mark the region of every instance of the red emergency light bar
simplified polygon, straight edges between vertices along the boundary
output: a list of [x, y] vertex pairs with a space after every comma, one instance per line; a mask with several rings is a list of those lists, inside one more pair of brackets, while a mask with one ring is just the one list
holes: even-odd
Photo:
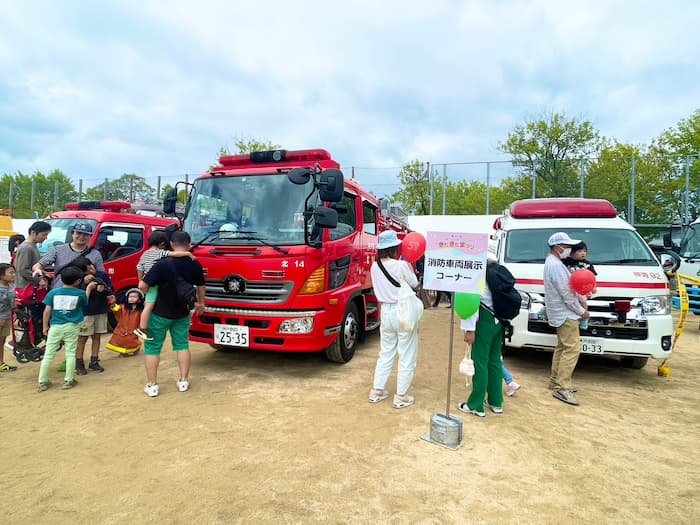
[[96, 210], [117, 211], [131, 209], [131, 204], [125, 201], [81, 201], [79, 202], [75, 202], [65, 203], [66, 210]]
[[615, 208], [609, 201], [602, 199], [563, 198], [527, 199], [513, 202], [510, 207], [510, 215], [515, 218], [523, 219], [538, 218], [614, 218], [618, 215]]
[[310, 149], [308, 150], [294, 150], [290, 151], [284, 150], [280, 150], [253, 152], [249, 154], [233, 155], [220, 157], [219, 161], [221, 165], [227, 167], [243, 165], [258, 164], [292, 163], [305, 162], [312, 162], [328, 160], [332, 160], [330, 153], [323, 149]]

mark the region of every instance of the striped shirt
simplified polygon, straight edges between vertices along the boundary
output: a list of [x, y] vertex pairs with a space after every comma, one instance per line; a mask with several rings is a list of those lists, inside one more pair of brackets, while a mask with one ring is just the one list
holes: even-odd
[[142, 255], [136, 267], [137, 271], [147, 274], [156, 262], [161, 259], [169, 255], [170, 251], [161, 249], [147, 249]]
[[581, 304], [578, 299], [577, 294], [570, 288], [570, 281], [571, 275], [569, 271], [562, 261], [555, 255], [551, 254], [546, 257], [544, 268], [544, 282], [545, 304], [546, 312], [549, 325], [553, 327], [559, 327], [568, 319], [579, 320], [585, 312], [585, 308]]

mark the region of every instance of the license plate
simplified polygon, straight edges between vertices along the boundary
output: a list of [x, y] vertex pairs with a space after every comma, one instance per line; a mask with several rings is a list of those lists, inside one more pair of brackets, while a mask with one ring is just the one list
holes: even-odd
[[215, 344], [230, 346], [245, 347], [249, 347], [249, 326], [243, 326], [220, 324], [214, 324], [214, 336]]
[[580, 338], [580, 350], [582, 353], [597, 354], [602, 354], [604, 351], [604, 345], [600, 340], [596, 339]]

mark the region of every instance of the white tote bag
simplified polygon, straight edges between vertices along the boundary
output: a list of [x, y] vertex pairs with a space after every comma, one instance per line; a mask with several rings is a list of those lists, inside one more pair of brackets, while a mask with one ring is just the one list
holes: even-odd
[[414, 291], [402, 276], [400, 282], [400, 286], [398, 295], [397, 310], [397, 316], [400, 330], [404, 332], [409, 332], [413, 331], [416, 325], [421, 318], [424, 310], [423, 304]]

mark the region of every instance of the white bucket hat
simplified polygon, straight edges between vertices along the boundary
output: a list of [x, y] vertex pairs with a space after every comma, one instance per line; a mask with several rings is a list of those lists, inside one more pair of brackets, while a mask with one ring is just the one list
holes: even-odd
[[572, 246], [580, 243], [582, 241], [570, 238], [568, 234], [564, 232], [556, 232], [549, 237], [548, 242], [548, 246], [563, 245], [567, 245]]
[[383, 231], [379, 236], [379, 242], [377, 248], [379, 250], [385, 249], [401, 245], [401, 240], [399, 240], [395, 231], [391, 230]]

